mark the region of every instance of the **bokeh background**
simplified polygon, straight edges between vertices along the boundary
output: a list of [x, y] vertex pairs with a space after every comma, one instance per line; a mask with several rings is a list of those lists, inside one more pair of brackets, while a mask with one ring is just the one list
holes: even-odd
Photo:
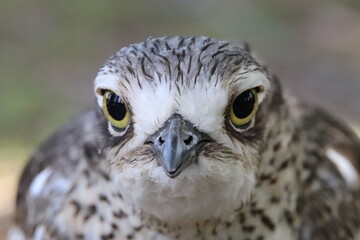
[[238, 0], [151, 0], [97, 1], [93, 0], [29, 1], [0, 0], [0, 7], [0, 239], [4, 238], [6, 229], [10, 222], [17, 179], [24, 164], [34, 148], [58, 127], [73, 116], [92, 106], [95, 102], [92, 90], [92, 82], [99, 68], [110, 55], [127, 44], [143, 41], [149, 36], [157, 37], [167, 35], [205, 35], [222, 39], [247, 42], [267, 61], [269, 66], [280, 78], [284, 86], [291, 89], [300, 97], [324, 107], [349, 123], [357, 130], [360, 122], [360, 4], [358, 0], [327, 0], [299, 1], [277, 0], [270, 1]]

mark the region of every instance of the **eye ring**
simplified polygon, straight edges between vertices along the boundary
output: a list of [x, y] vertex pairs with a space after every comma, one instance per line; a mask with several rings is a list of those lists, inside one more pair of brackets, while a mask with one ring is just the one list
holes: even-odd
[[229, 113], [229, 117], [231, 122], [234, 127], [239, 128], [247, 128], [250, 124], [258, 108], [258, 95], [256, 89], [251, 89], [243, 92], [234, 99], [230, 107]]
[[105, 116], [109, 122], [112, 126], [114, 130], [120, 132], [120, 131], [124, 131], [128, 125], [130, 121], [130, 112], [127, 106], [118, 95], [117, 95], [113, 92], [109, 90], [108, 90], [104, 92], [103, 97], [103, 111]]

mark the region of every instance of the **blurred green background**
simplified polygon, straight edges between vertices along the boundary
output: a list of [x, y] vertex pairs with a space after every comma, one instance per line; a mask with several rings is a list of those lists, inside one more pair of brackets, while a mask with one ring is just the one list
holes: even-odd
[[158, 0], [94, 1], [88, 0], [68, 1], [25, 1], [1, 0], [0, 5], [0, 178], [0, 188], [2, 192], [0, 199], [0, 240], [3, 235], [13, 207], [12, 202], [19, 172], [27, 158], [36, 146], [60, 125], [73, 116], [90, 107], [96, 102], [92, 90], [92, 82], [99, 68], [110, 55], [127, 44], [143, 41], [150, 36], [157, 37], [167, 35], [205, 35], [217, 38], [236, 41], [246, 41], [267, 61], [270, 68], [278, 74], [284, 86], [293, 90], [298, 96], [322, 106], [351, 124], [356, 128], [360, 121], [360, 1], [315, 0], [311, 1], [266, 0], [260, 1], [216, 0]]

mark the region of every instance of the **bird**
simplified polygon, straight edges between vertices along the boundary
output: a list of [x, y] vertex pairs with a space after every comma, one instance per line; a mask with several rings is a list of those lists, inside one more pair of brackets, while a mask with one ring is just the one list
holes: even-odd
[[321, 108], [296, 97], [296, 93], [283, 88], [278, 78], [247, 45], [200, 36], [175, 36], [171, 37], [149, 38], [143, 42], [124, 47], [110, 57], [100, 69], [94, 81], [95, 104], [92, 109], [76, 117], [53, 134], [33, 155], [23, 171], [18, 188], [13, 224], [8, 233], [8, 239], [87, 239], [91, 240], [124, 239], [147, 239], [160, 240], [183, 239], [256, 240], [294, 239], [305, 240], [360, 239], [360, 142], [358, 136], [343, 122]]

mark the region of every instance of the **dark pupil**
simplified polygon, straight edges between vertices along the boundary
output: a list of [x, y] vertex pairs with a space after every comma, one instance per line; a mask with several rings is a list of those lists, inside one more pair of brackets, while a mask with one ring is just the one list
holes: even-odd
[[108, 112], [111, 116], [113, 118], [116, 120], [120, 121], [121, 120], [126, 116], [126, 112], [127, 110], [124, 104], [120, 98], [120, 97], [115, 94], [109, 94], [108, 98], [106, 103]]
[[239, 95], [235, 100], [233, 104], [233, 111], [236, 117], [241, 119], [245, 118], [251, 114], [253, 110], [254, 106], [256, 100], [253, 92], [249, 90], [247, 90]]

